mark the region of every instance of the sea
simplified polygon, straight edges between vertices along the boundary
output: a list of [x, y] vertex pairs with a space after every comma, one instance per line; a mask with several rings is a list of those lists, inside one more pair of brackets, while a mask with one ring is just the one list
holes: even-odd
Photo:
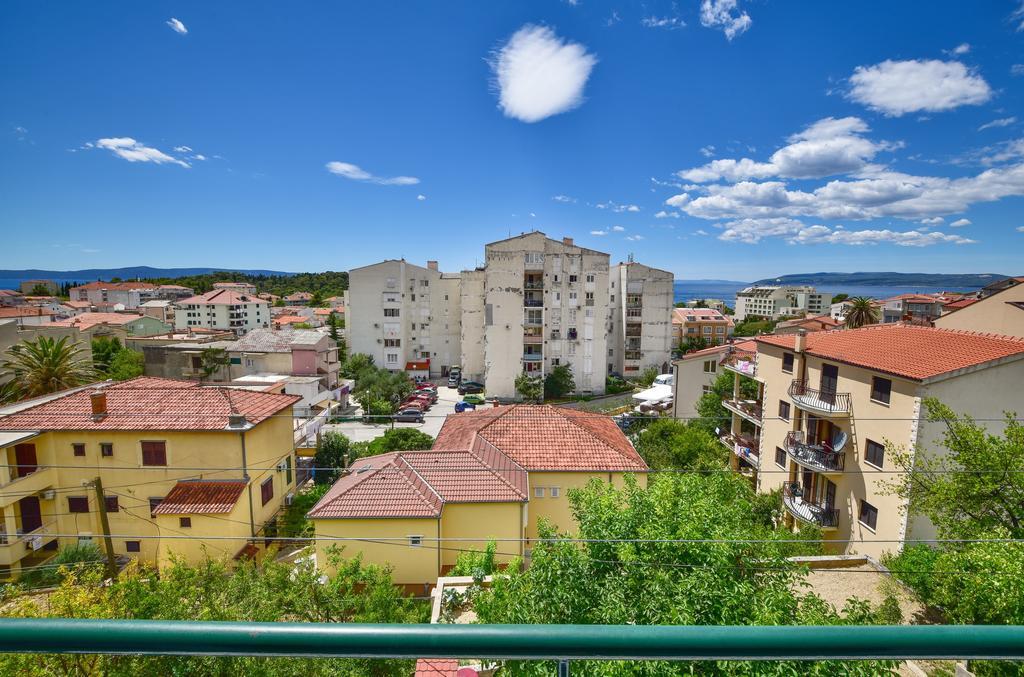
[[[724, 281], [698, 281], [676, 280], [674, 284], [675, 302], [684, 302], [695, 299], [716, 299], [725, 301], [730, 307], [734, 306], [736, 294], [752, 283]], [[857, 285], [834, 286], [828, 285], [814, 285], [819, 292], [833, 295], [845, 293], [851, 297], [861, 296], [880, 299], [907, 293], [931, 293], [951, 290], [928, 287], [900, 287]]]

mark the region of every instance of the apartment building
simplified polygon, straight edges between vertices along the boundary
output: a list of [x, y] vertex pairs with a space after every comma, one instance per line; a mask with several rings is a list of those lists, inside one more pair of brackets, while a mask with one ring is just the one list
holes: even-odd
[[255, 328], [268, 328], [271, 319], [269, 305], [266, 300], [244, 293], [222, 289], [217, 289], [213, 291], [183, 299], [178, 302], [175, 314], [175, 328], [181, 330], [201, 328], [232, 331], [239, 336]]
[[446, 376], [451, 367], [460, 365], [461, 319], [460, 275], [440, 272], [436, 261], [428, 261], [426, 268], [409, 263], [403, 259], [386, 261], [350, 270], [346, 330], [350, 353], [364, 353], [372, 356], [376, 365], [393, 370], [404, 370], [407, 363], [430, 359], [430, 374], [435, 377]]
[[[934, 326], [942, 328], [968, 330], [1024, 337], [1024, 277], [1017, 277], [1002, 281], [997, 286], [991, 285], [985, 289], [980, 299], [965, 304], [969, 299], [945, 305], [947, 313], [933, 320]], [[954, 310], [949, 306], [959, 304]]]
[[628, 378], [654, 366], [661, 374], [669, 371], [673, 339], [672, 315], [674, 296], [674, 274], [630, 261], [612, 266], [610, 270], [609, 299], [611, 323], [608, 354], [608, 372], [616, 372]]
[[744, 340], [729, 344], [716, 345], [700, 350], [688, 353], [673, 362], [673, 416], [678, 419], [689, 420], [699, 416], [696, 406], [700, 398], [711, 391], [711, 387], [722, 371], [724, 363], [741, 358], [747, 358], [756, 352], [756, 343], [752, 340]]
[[0, 321], [5, 320], [11, 320], [19, 326], [33, 326], [48, 325], [53, 322], [55, 312], [46, 308], [28, 305], [21, 305], [17, 306], [0, 307]]
[[72, 301], [86, 301], [99, 308], [108, 308], [113, 309], [114, 305], [124, 310], [135, 310], [145, 301], [155, 297], [157, 285], [140, 282], [105, 282], [97, 281], [71, 288], [69, 294]]
[[22, 567], [42, 564], [61, 547], [92, 540], [102, 547], [102, 528], [93, 480], [100, 479], [115, 553], [162, 566], [173, 552], [195, 563], [206, 556], [231, 558], [250, 551], [259, 541], [253, 541], [288, 501], [295, 488], [291, 409], [299, 397], [143, 377], [117, 384], [101, 383], [0, 408], [0, 450], [6, 462], [0, 468], [0, 575], [17, 576]]
[[828, 311], [830, 298], [819, 292], [812, 286], [753, 285], [737, 293], [734, 317], [736, 321], [741, 321], [750, 316], [772, 319], [778, 319], [784, 316], [802, 316], [808, 314], [820, 315]]
[[19, 285], [20, 294], [30, 295], [38, 288], [46, 289], [49, 294], [54, 295], [58, 294], [59, 290], [57, 283], [53, 280], [47, 279], [32, 279], [28, 280], [22, 280]]
[[[361, 555], [364, 562], [391, 567], [394, 582], [416, 590], [432, 584], [455, 564], [460, 548], [484, 549], [489, 539], [505, 539], [497, 558], [504, 563], [519, 555], [529, 561], [532, 539], [538, 538], [538, 523], [544, 519], [570, 533], [575, 527], [567, 492], [596, 479], [621, 487], [627, 474], [635, 475], [640, 486], [646, 486], [648, 467], [611, 418], [546, 405], [512, 405], [466, 413], [447, 418], [430, 450], [397, 452], [359, 459], [308, 513], [318, 537], [364, 538], [346, 542], [346, 556]], [[329, 540], [316, 541], [318, 563], [326, 565]], [[457, 539], [457, 549], [438, 539]]]
[[703, 338], [709, 346], [723, 345], [732, 337], [734, 330], [734, 323], [732, 319], [718, 310], [710, 308], [672, 308], [672, 327], [673, 343], [677, 346], [683, 343], [689, 338]]
[[130, 313], [82, 312], [68, 319], [50, 323], [55, 327], [74, 327], [81, 331], [85, 331], [99, 325], [122, 328], [128, 337], [144, 337], [162, 334], [171, 331], [171, 325], [150, 316]]
[[903, 294], [883, 300], [881, 304], [881, 315], [880, 319], [881, 323], [910, 322], [927, 325], [942, 315], [945, 300], [941, 295], [921, 294]]
[[[922, 454], [943, 454], [944, 424], [927, 421], [922, 400], [930, 396], [1001, 434], [1003, 411], [1024, 411], [1018, 385], [1024, 377], [1024, 342], [1021, 338], [902, 324], [883, 324], [857, 329], [758, 337], [756, 353], [722, 364], [736, 375], [733, 397], [723, 403], [732, 413], [731, 429], [722, 433], [722, 441], [733, 453], [733, 467], [751, 477], [760, 493], [781, 489], [788, 522], [795, 530], [805, 523], [821, 527], [826, 537], [848, 544], [835, 550], [878, 557], [886, 551], [896, 551], [904, 539], [934, 537], [934, 526], [890, 493], [885, 484], [895, 479], [892, 455], [897, 449]], [[741, 379], [753, 379], [756, 398], [743, 398]]]
[[222, 281], [213, 283], [212, 288], [215, 291], [219, 290], [230, 291], [251, 296], [255, 296], [257, 292], [256, 284], [245, 282]]

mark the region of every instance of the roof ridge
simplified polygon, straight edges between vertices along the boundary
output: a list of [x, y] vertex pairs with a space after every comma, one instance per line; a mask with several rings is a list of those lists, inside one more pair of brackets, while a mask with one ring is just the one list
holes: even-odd
[[[440, 492], [429, 483], [404, 457], [404, 452], [398, 452], [395, 457], [396, 463], [393, 464], [405, 480], [421, 499], [425, 505], [433, 508], [433, 503], [423, 493], [417, 486], [415, 482], [410, 481], [407, 475], [407, 471], [413, 473], [430, 491], [441, 503], [442, 505], [446, 503], [445, 499], [441, 496]], [[403, 467], [399, 467], [397, 461], [401, 461]]]
[[[592, 431], [575, 420], [569, 415], [567, 415], [561, 411], [556, 411], [562, 418], [585, 432], [604, 446], [612, 450], [621, 457], [630, 461], [635, 461], [635, 459], [629, 458], [619, 449], [610, 444], [600, 437], [596, 435]], [[542, 405], [555, 410], [561, 409], [550, 405]]]

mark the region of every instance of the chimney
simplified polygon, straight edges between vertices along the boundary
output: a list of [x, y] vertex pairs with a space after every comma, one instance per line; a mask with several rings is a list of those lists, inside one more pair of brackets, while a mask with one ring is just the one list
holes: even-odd
[[795, 339], [794, 352], [799, 354], [804, 352], [806, 345], [806, 340], [807, 334], [806, 330], [801, 328], [797, 331]]
[[567, 246], [573, 246], [574, 242], [572, 237], [563, 237], [563, 244]]
[[93, 421], [99, 421], [106, 417], [107, 413], [107, 397], [105, 393], [101, 391], [96, 391], [90, 394], [92, 417]]
[[434, 260], [428, 260], [427, 263], [427, 268], [430, 270], [434, 271], [438, 271], [439, 270], [438, 265], [438, 261]]

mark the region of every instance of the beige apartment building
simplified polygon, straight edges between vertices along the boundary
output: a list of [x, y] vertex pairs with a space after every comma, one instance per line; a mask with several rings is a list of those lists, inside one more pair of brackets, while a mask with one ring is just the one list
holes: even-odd
[[[1024, 412], [1024, 399], [1018, 387], [1024, 377], [1024, 340], [1013, 337], [899, 324], [844, 330], [757, 337], [756, 352], [731, 354], [720, 366], [736, 375], [734, 397], [723, 404], [733, 414], [730, 429], [721, 431], [722, 442], [733, 452], [733, 468], [751, 477], [759, 493], [782, 489], [787, 522], [795, 529], [806, 523], [821, 527], [825, 538], [845, 542], [832, 550], [875, 556], [900, 549], [902, 540], [933, 538], [934, 527], [889, 492], [884, 484], [896, 478], [892, 455], [898, 449], [929, 455], [945, 453], [940, 443], [945, 426], [927, 421], [922, 399], [932, 397], [1001, 433], [1003, 411]], [[739, 396], [741, 378], [754, 379], [758, 396], [749, 400]]]
[[363, 353], [372, 356], [376, 365], [392, 370], [404, 370], [410, 362], [429, 360], [431, 377], [446, 377], [451, 367], [460, 365], [461, 304], [459, 275], [440, 272], [436, 261], [429, 261], [426, 268], [409, 263], [403, 259], [386, 261], [350, 270], [346, 330], [350, 353]]
[[244, 293], [223, 289], [217, 289], [213, 291], [183, 299], [178, 302], [175, 314], [175, 329], [185, 330], [202, 328], [231, 331], [237, 335], [241, 335], [254, 328], [268, 328], [271, 318], [270, 307], [266, 300]]
[[673, 308], [672, 313], [672, 332], [673, 342], [677, 345], [684, 343], [689, 338], [703, 338], [709, 346], [722, 345], [728, 342], [734, 331], [734, 322], [730, 317], [725, 315], [719, 310], [711, 308]]
[[670, 272], [654, 268], [632, 261], [611, 266], [609, 295], [611, 332], [609, 336], [608, 370], [630, 378], [651, 367], [655, 368], [661, 373], [666, 373], [670, 367], [673, 325], [671, 321], [674, 297], [674, 275]]
[[1024, 277], [1015, 277], [992, 285], [984, 290], [980, 299], [937, 318], [933, 322], [936, 327], [977, 331], [1024, 337], [1024, 281]]
[[807, 314], [818, 315], [827, 312], [830, 307], [825, 294], [820, 293], [812, 286], [754, 285], [737, 292], [734, 319], [738, 322], [749, 316], [776, 319], [785, 316], [803, 316]]

